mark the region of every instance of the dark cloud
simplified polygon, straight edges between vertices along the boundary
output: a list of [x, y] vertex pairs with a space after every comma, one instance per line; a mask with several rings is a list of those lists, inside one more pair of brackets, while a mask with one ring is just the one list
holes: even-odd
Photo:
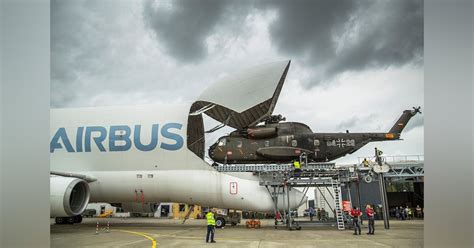
[[[379, 3], [374, 8], [364, 9], [359, 11], [359, 16], [367, 16], [359, 24], [359, 37], [357, 42], [353, 45], [343, 49], [341, 53], [337, 55], [327, 69], [328, 77], [338, 73], [350, 70], [361, 70], [372, 67], [384, 67], [394, 65], [401, 65], [410, 62], [419, 60], [423, 55], [423, 1], [402, 0]], [[378, 11], [378, 15], [374, 17], [369, 17], [372, 11]]]
[[400, 65], [421, 59], [423, 55], [423, 0], [377, 1], [341, 1], [283, 1], [273, 4], [278, 9], [279, 17], [270, 27], [272, 40], [283, 53], [303, 59], [306, 66], [313, 71], [312, 81], [306, 83], [310, 86], [315, 85], [332, 78], [340, 73], [350, 71], [384, 67], [394, 65]]
[[167, 49], [167, 52], [178, 60], [189, 62], [194, 62], [204, 58], [207, 54], [207, 50], [205, 40], [211, 33], [214, 27], [223, 16], [226, 1], [211, 0], [203, 1], [195, 1], [179, 0], [171, 2], [170, 8], [162, 7], [156, 7], [153, 0], [144, 0], [143, 16], [145, 24], [151, 28], [159, 40], [163, 42]]
[[104, 1], [98, 2], [81, 0], [73, 1], [52, 0], [51, 3], [51, 87], [52, 91], [51, 98], [51, 107], [61, 107], [74, 100], [78, 97], [84, 82], [80, 79], [89, 75], [101, 75], [110, 65], [104, 63], [105, 52], [108, 46], [107, 37], [112, 31], [113, 25], [107, 25], [114, 21], [114, 14], [115, 7], [119, 5], [114, 2]]
[[[138, 2], [123, 1], [53, 0], [51, 4], [51, 106], [63, 107], [76, 100], [82, 101], [91, 95], [106, 91], [112, 94], [133, 91], [162, 92], [173, 89], [174, 84], [188, 79], [162, 67], [163, 63], [156, 61], [173, 59], [185, 65], [177, 65], [182, 70], [187, 68], [191, 71], [193, 67], [186, 67], [186, 63], [203, 65], [208, 55], [207, 39], [212, 36], [219, 38], [212, 39], [214, 59], [225, 54], [234, 41], [240, 42], [236, 51], [244, 52], [250, 38], [249, 25], [268, 25], [269, 41], [274, 58], [283, 55], [294, 60], [296, 65], [305, 73], [298, 78], [309, 87], [331, 79], [344, 72], [395, 66], [423, 60], [423, 2], [419, 0], [365, 1], [347, 1], [343, 0], [323, 1], [296, 0], [292, 1], [252, 1], [208, 0], [200, 1], [184, 0], [170, 1], [166, 4], [149, 0]], [[257, 16], [265, 16], [270, 12], [276, 14], [275, 18], [253, 18]], [[167, 85], [158, 86], [155, 81], [166, 78]], [[248, 54], [249, 59], [269, 56], [260, 54]], [[271, 19], [271, 23], [261, 23]], [[159, 46], [153, 46], [157, 42]]]
[[351, 0], [343, 0], [321, 1], [297, 0], [299, 1], [270, 1], [262, 6], [274, 8], [278, 11], [278, 19], [270, 25], [270, 33], [272, 37], [272, 42], [282, 51], [292, 56], [304, 58], [309, 55], [316, 60], [325, 61], [330, 57], [334, 57], [334, 47], [332, 34], [334, 30], [341, 29], [355, 9], [355, 2]]
[[[154, 8], [152, 0], [145, 0], [144, 13], [145, 24], [149, 25], [160, 41], [164, 43], [170, 55], [184, 62], [194, 62], [204, 58], [207, 54], [205, 40], [217, 26], [230, 25], [226, 21], [231, 13], [235, 22], [243, 22], [246, 16], [253, 10], [275, 10], [279, 16], [269, 27], [272, 44], [283, 54], [296, 59], [308, 69], [312, 71], [306, 86], [313, 86], [329, 80], [343, 72], [402, 65], [408, 63], [421, 61], [423, 56], [423, 0], [362, 1], [344, 0], [320, 1], [303, 0], [287, 1], [239, 1], [238, 3], [230, 1], [174, 1], [171, 8]], [[243, 34], [233, 32], [234, 37]]]

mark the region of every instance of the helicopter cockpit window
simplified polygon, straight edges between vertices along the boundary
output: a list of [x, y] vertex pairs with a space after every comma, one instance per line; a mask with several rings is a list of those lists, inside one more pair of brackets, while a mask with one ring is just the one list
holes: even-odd
[[225, 146], [226, 144], [226, 140], [227, 139], [223, 138], [219, 140], [218, 146]]

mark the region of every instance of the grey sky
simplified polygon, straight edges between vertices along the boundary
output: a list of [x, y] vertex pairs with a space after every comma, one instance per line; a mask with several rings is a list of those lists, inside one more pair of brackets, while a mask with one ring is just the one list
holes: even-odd
[[[51, 104], [52, 108], [115, 105], [192, 102], [206, 87], [219, 78], [233, 72], [250, 66], [283, 59], [291, 59], [292, 63], [275, 112], [287, 116], [288, 120], [305, 122], [315, 131], [387, 131], [404, 109], [423, 105], [423, 2], [419, 0], [368, 1], [189, 1], [124, 1], [52, 0], [51, 5]], [[423, 153], [423, 120], [420, 115], [414, 119], [403, 135], [404, 141], [379, 144], [389, 154]], [[229, 129], [206, 137], [209, 143]], [[373, 144], [369, 149], [358, 152], [353, 156], [364, 155], [373, 149]]]

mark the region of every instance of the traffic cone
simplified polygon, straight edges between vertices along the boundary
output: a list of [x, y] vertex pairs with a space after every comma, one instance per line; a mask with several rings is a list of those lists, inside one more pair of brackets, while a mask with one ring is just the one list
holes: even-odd
[[98, 235], [99, 233], [99, 222], [97, 221], [95, 234]]

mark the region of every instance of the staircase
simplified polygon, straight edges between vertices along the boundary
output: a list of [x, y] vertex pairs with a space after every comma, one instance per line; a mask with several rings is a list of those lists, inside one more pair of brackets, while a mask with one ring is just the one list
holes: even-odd
[[336, 215], [335, 217], [337, 221], [337, 226], [339, 230], [345, 230], [344, 221], [342, 209], [342, 203], [341, 188], [340, 183], [338, 178], [335, 179], [333, 179], [332, 183], [332, 187], [334, 191], [335, 209]]
[[190, 205], [189, 211], [188, 212], [185, 216], [182, 223], [183, 225], [189, 217], [191, 213], [192, 213], [194, 209], [194, 205]]

